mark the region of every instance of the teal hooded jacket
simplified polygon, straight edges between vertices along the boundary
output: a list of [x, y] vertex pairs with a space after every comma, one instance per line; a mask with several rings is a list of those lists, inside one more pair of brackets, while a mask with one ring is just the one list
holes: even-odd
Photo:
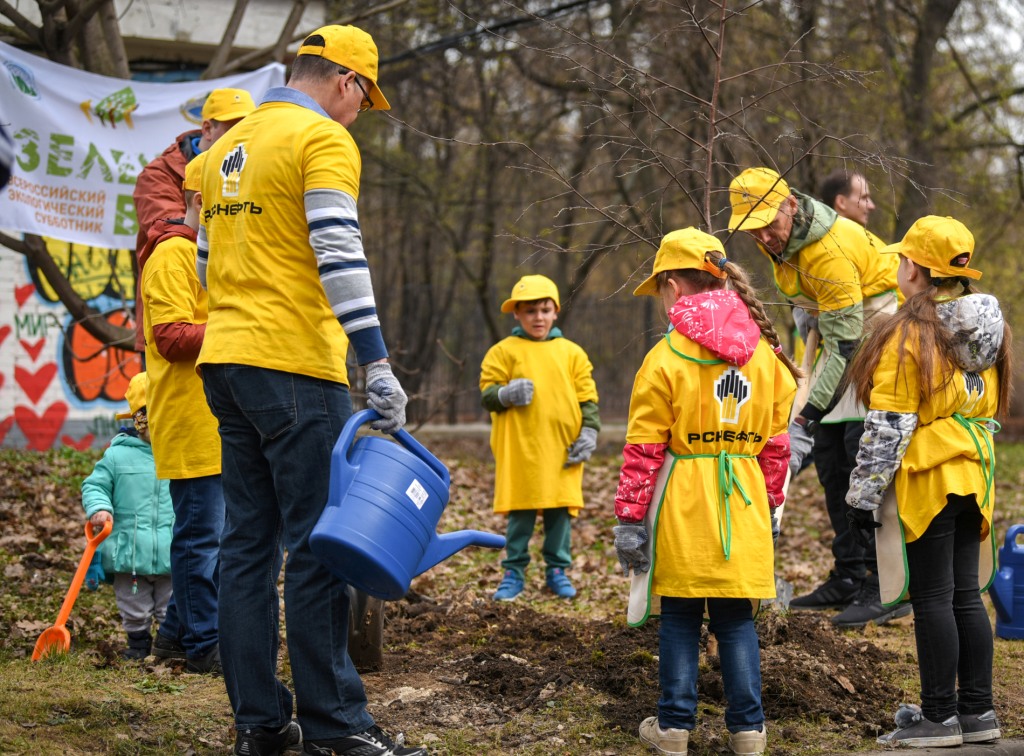
[[170, 547], [174, 521], [168, 481], [156, 479], [155, 465], [150, 444], [126, 433], [118, 433], [92, 472], [82, 483], [82, 502], [87, 518], [99, 511], [111, 511], [114, 521], [112, 532], [101, 544], [103, 570], [108, 574], [123, 573], [146, 575], [170, 574]]

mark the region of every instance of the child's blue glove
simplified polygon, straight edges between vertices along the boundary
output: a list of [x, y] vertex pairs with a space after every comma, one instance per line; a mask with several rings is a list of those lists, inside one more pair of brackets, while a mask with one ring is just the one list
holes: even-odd
[[534, 385], [532, 379], [522, 378], [512, 379], [507, 385], [501, 387], [498, 391], [498, 399], [504, 407], [517, 406], [524, 406], [530, 404], [532, 401], [534, 390]]
[[568, 456], [567, 461], [564, 466], [567, 467], [584, 462], [589, 459], [596, 448], [598, 433], [594, 428], [586, 427], [582, 427], [578, 437], [568, 449]]
[[95, 591], [99, 589], [101, 583], [105, 581], [106, 577], [102, 564], [102, 553], [101, 548], [97, 548], [86, 574], [85, 581], [85, 586], [91, 591]]
[[614, 543], [618, 558], [624, 575], [628, 576], [631, 567], [636, 574], [646, 573], [650, 568], [649, 559], [640, 548], [648, 541], [648, 536], [645, 526], [640, 523], [622, 523], [612, 528], [616, 538]]

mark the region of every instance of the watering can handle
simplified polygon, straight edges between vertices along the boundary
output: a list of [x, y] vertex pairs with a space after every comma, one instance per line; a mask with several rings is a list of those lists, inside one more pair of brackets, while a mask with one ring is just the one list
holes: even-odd
[[[399, 443], [430, 466], [435, 473], [441, 478], [447, 488], [450, 484], [450, 475], [447, 467], [421, 444], [406, 430], [401, 429], [392, 435]], [[381, 415], [373, 409], [366, 409], [354, 414], [346, 424], [337, 443], [347, 450], [351, 447], [357, 430], [364, 424], [375, 420], [382, 419]]]
[[1008, 529], [1005, 540], [1006, 549], [1016, 549], [1018, 536], [1024, 536], [1024, 524], [1015, 524]]

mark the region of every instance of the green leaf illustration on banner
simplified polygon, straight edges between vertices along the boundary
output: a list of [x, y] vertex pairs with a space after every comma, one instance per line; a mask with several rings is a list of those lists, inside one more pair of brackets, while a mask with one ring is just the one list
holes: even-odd
[[129, 128], [133, 128], [131, 113], [139, 107], [134, 91], [129, 87], [125, 87], [101, 99], [93, 108], [91, 100], [83, 101], [80, 106], [83, 112], [92, 122], [92, 114], [96, 115], [104, 126], [108, 124], [113, 128], [119, 121], [124, 121]]

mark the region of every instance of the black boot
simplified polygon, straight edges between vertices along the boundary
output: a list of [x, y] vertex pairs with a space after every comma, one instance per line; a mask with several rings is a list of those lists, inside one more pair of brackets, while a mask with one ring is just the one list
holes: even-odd
[[122, 656], [127, 659], [138, 660], [144, 659], [151, 654], [152, 640], [151, 632], [147, 630], [127, 632], [127, 648], [122, 652]]

